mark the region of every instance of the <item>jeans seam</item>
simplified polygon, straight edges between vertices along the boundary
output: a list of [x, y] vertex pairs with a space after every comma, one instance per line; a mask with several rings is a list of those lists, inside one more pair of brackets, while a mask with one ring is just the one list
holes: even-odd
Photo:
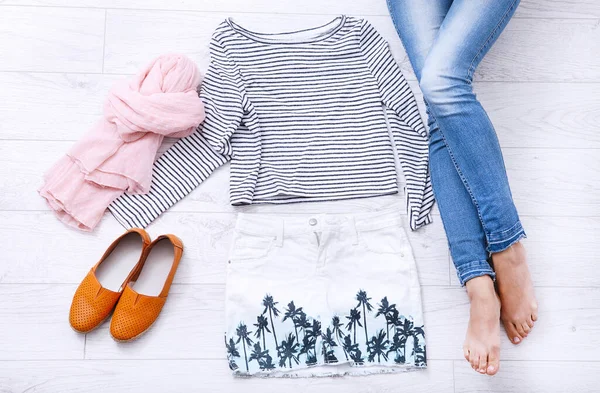
[[484, 49], [489, 43], [496, 33], [500, 27], [506, 20], [510, 11], [515, 7], [515, 4], [520, 0], [513, 0], [512, 4], [508, 8], [498, 23], [495, 27], [491, 32], [488, 37], [482, 45], [472, 60], [467, 72], [467, 79], [471, 85], [475, 67], [474, 66], [475, 61], [478, 59]]
[[[452, 150], [448, 144], [444, 134], [438, 124], [438, 131], [442, 137], [443, 140], [450, 157], [456, 170], [471, 198], [475, 206], [477, 211], [478, 217], [486, 235], [489, 233], [486, 227], [481, 214], [480, 207], [470, 187], [466, 178], [462, 172], [456, 160]], [[437, 124], [437, 120], [433, 119], [435, 120]]]

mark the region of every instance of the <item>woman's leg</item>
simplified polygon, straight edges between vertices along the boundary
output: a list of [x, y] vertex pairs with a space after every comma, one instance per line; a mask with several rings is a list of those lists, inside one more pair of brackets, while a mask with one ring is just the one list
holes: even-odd
[[[432, 184], [448, 240], [450, 250], [461, 284], [466, 286], [471, 302], [470, 320], [465, 341], [465, 357], [477, 371], [495, 374], [499, 366], [499, 319], [500, 307], [493, 285], [494, 272], [487, 261], [486, 237], [476, 208], [456, 169], [434, 118], [429, 116], [430, 141], [429, 146]], [[436, 39], [440, 27], [453, 1], [388, 0], [388, 6], [393, 20], [410, 60], [416, 75], [419, 80], [427, 56]], [[489, 363], [484, 362], [480, 365], [482, 358]]]
[[487, 249], [491, 252], [497, 279], [497, 286], [502, 306], [502, 320], [509, 338], [516, 344], [526, 337], [537, 317], [537, 306], [522, 244], [518, 242], [525, 235], [512, 199], [501, 151], [495, 131], [486, 113], [476, 98], [471, 84], [474, 71], [510, 19], [518, 4], [518, 0], [484, 0], [480, 1], [454, 0], [439, 30], [438, 35], [425, 60], [421, 73], [420, 84], [432, 118], [438, 127], [452, 161], [476, 208], [487, 240]]
[[494, 128], [485, 111], [475, 96], [471, 82], [475, 69], [509, 20], [518, 4], [518, 0], [486, 0], [480, 1], [454, 0], [441, 26], [437, 39], [428, 54], [421, 72], [420, 85], [432, 116], [438, 125], [452, 160], [477, 209], [488, 243], [488, 252], [502, 251], [520, 239], [524, 234], [512, 197], [498, 140]]
[[[477, 210], [452, 161], [436, 122], [432, 116], [428, 116], [430, 138], [429, 142], [430, 166], [433, 188], [449, 243], [449, 246], [461, 285], [473, 278], [485, 275], [494, 278], [494, 272], [487, 261], [486, 238]], [[414, 71], [419, 80], [427, 56], [436, 39], [440, 27], [452, 3], [452, 0], [433, 1], [409, 0], [388, 0], [389, 9]]]

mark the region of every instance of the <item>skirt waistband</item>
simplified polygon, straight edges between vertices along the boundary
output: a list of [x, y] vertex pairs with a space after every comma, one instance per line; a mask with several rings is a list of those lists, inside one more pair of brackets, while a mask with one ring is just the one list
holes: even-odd
[[244, 234], [267, 236], [284, 236], [324, 230], [345, 230], [366, 231], [375, 230], [391, 226], [403, 225], [403, 216], [396, 210], [379, 211], [351, 214], [309, 214], [281, 216], [277, 215], [257, 214], [239, 213], [237, 217], [236, 230]]

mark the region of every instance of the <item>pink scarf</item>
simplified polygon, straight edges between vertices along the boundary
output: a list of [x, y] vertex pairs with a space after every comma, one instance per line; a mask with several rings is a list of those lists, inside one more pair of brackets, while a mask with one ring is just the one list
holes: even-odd
[[111, 89], [104, 107], [104, 116], [67, 154], [56, 163], [44, 177], [45, 182], [39, 191], [62, 222], [82, 230], [92, 230], [100, 220], [105, 210], [112, 201], [125, 192], [137, 194], [147, 193], [150, 188], [153, 164], [158, 150], [165, 136], [180, 138], [190, 135], [204, 119], [204, 108], [196, 90], [201, 80], [201, 76], [195, 64], [184, 55], [165, 55], [157, 58], [130, 81], [118, 83]]

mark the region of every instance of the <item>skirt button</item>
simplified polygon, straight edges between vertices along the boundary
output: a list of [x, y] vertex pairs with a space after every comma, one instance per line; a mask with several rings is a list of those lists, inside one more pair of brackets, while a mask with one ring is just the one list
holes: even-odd
[[315, 218], [311, 218], [309, 221], [309, 223], [311, 226], [315, 226], [317, 224], [317, 220]]

